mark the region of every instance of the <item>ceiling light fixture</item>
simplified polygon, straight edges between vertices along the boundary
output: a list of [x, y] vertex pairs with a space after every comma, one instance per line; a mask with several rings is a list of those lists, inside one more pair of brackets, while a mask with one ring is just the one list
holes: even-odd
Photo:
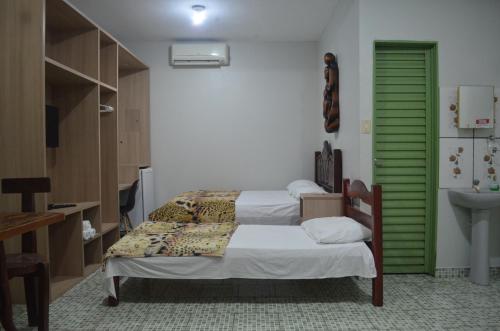
[[194, 5], [191, 7], [193, 11], [192, 20], [192, 24], [196, 26], [199, 25], [200, 25], [205, 21], [206, 17], [206, 7], [202, 5]]

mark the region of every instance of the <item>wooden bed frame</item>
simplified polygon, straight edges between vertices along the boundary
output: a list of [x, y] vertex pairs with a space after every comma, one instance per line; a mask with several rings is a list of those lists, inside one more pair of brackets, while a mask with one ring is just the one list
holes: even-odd
[[315, 182], [329, 193], [342, 193], [342, 181], [343, 177], [342, 170], [342, 153], [340, 149], [333, 150], [329, 142], [324, 140], [323, 147], [323, 151], [315, 151]]
[[[353, 219], [372, 230], [372, 240], [366, 243], [372, 252], [374, 259], [377, 275], [372, 281], [372, 304], [375, 306], [383, 306], [383, 269], [382, 260], [383, 256], [382, 245], [382, 191], [380, 185], [372, 185], [371, 193], [361, 181], [355, 180], [351, 185], [349, 179], [343, 180], [343, 190], [344, 194], [343, 201], [343, 205], [344, 215]], [[108, 296], [108, 306], [117, 306], [119, 303], [119, 286], [120, 276], [114, 276], [113, 279], [115, 289], [116, 297]], [[359, 209], [360, 200], [371, 206], [371, 215], [365, 213]]]
[[[344, 215], [353, 219], [372, 230], [372, 241], [366, 243], [372, 252], [374, 259], [377, 275], [372, 281], [372, 302], [374, 306], [383, 306], [383, 257], [382, 234], [382, 190], [380, 185], [373, 185], [370, 193], [363, 182], [356, 180], [351, 184], [349, 179], [344, 179], [343, 184], [343, 205]], [[360, 200], [371, 207], [371, 215], [367, 214], [360, 209]]]

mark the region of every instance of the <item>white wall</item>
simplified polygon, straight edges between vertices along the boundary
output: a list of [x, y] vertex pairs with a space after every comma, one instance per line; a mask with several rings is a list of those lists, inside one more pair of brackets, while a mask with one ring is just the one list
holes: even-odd
[[[499, 41], [500, 25], [500, 0], [422, 0], [418, 1], [408, 0], [360, 0], [359, 9], [360, 46], [359, 53], [360, 87], [359, 92], [360, 102], [359, 107], [360, 119], [372, 120], [372, 102], [373, 40], [405, 40], [438, 41], [439, 71], [439, 83], [441, 87], [454, 87], [461, 84], [475, 84], [500, 86], [500, 45]], [[470, 226], [462, 210], [450, 205], [445, 191], [441, 190], [439, 197], [438, 239], [437, 246], [437, 267], [461, 267], [469, 265], [470, 238]], [[372, 135], [360, 135], [360, 173], [363, 180], [372, 182]], [[497, 239], [500, 234], [500, 223], [498, 219], [492, 222], [490, 251], [491, 261], [494, 265], [500, 266], [500, 244]]]
[[321, 134], [319, 143], [325, 140], [329, 140], [334, 148], [340, 148], [343, 153], [343, 177], [359, 178], [360, 172], [360, 157], [359, 150], [360, 146], [359, 125], [359, 25], [358, 17], [359, 11], [359, 0], [340, 0], [328, 25], [322, 33], [318, 48], [319, 52], [318, 59], [321, 59], [326, 52], [332, 52], [336, 55], [339, 66], [339, 75], [340, 127], [337, 133], [327, 133], [323, 128], [322, 105], [323, 91], [325, 84], [323, 76], [324, 65], [323, 61], [318, 61], [319, 69], [318, 77], [320, 86], [320, 92], [317, 97], [318, 103], [316, 115]]
[[229, 67], [216, 68], [174, 69], [169, 65], [169, 42], [155, 43], [128, 43], [129, 47], [151, 67], [151, 131], [152, 163], [155, 173], [155, 197], [157, 206], [180, 192], [195, 189], [283, 189], [292, 180], [299, 178], [313, 178], [313, 152], [321, 147], [317, 138], [318, 130], [311, 112], [321, 112], [315, 108], [318, 88], [317, 71], [317, 43], [311, 42], [293, 43], [229, 43], [231, 50], [231, 62]]
[[[360, 0], [360, 119], [372, 119], [372, 104], [373, 40], [405, 40], [438, 41], [439, 71], [439, 85], [448, 87], [464, 84], [500, 85], [500, 45], [498, 36], [500, 32], [500, 1], [496, 0], [391, 0]], [[372, 178], [371, 159], [371, 135], [361, 135], [361, 177], [370, 182]]]

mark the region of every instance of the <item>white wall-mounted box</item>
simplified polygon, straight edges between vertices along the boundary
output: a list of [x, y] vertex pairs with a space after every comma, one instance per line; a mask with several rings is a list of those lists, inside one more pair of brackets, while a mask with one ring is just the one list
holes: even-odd
[[495, 119], [494, 116], [494, 86], [459, 86], [458, 91], [458, 128], [465, 128], [476, 129], [483, 128], [493, 128]]

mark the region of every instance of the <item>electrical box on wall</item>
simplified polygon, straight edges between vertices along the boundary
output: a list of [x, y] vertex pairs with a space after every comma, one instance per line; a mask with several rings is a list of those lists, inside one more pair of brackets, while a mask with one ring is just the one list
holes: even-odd
[[480, 128], [494, 128], [494, 86], [459, 86], [458, 91], [458, 128], [469, 128], [473, 129]]

